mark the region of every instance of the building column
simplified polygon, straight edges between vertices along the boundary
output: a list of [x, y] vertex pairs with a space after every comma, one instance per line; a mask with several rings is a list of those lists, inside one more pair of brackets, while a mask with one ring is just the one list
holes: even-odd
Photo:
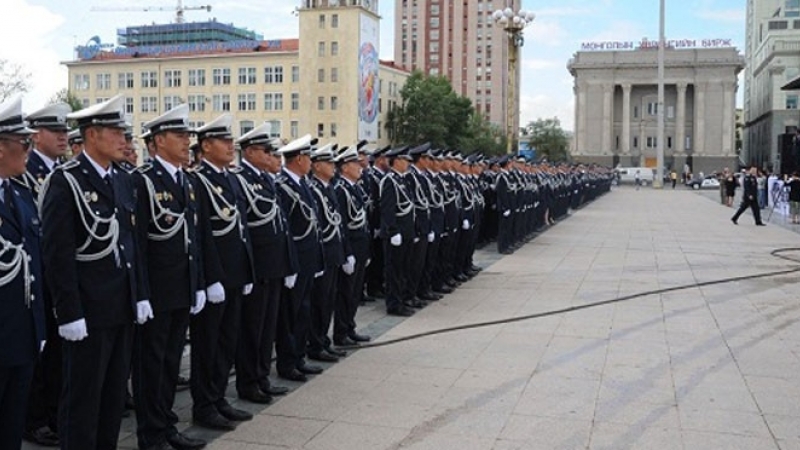
[[704, 83], [695, 83], [695, 111], [694, 136], [693, 143], [694, 155], [703, 155], [705, 150], [704, 148], [705, 138], [705, 93], [707, 84], [703, 82]]
[[735, 126], [735, 82], [723, 82], [723, 103], [722, 126], [722, 156], [731, 156], [735, 154], [734, 144], [735, 140], [734, 134]]
[[611, 154], [612, 150], [613, 114], [612, 106], [613, 100], [614, 84], [607, 84], [603, 86], [603, 116], [602, 147], [602, 154], [605, 155]]
[[573, 148], [575, 154], [580, 154], [580, 149], [582, 148], [580, 144], [580, 134], [582, 130], [579, 126], [580, 125], [579, 114], [580, 109], [583, 108], [584, 105], [580, 102], [579, 97], [580, 90], [576, 82], [573, 87], [573, 93], [575, 101], [574, 112], [573, 111], [574, 116], [573, 120], [574, 120], [575, 133], [574, 137]]
[[674, 146], [674, 155], [684, 156], [685, 152], [686, 120], [686, 100], [687, 84], [682, 82], [676, 85], [677, 91], [677, 105], [676, 128], [676, 132]]
[[587, 93], [588, 85], [584, 83], [578, 86], [579, 93], [578, 94], [578, 103], [580, 107], [579, 111], [578, 134], [578, 139], [577, 154], [585, 154], [588, 149], [586, 148], [587, 144], [587, 117], [588, 111], [586, 97], [587, 99]]
[[631, 94], [632, 86], [629, 82], [622, 84], [623, 95], [622, 114], [622, 127], [621, 150], [621, 154], [625, 155], [629, 155], [631, 150]]

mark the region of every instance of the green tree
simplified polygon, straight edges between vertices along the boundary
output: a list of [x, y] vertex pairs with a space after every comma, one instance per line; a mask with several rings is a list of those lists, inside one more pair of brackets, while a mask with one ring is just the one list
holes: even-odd
[[569, 139], [566, 133], [561, 127], [560, 120], [556, 117], [541, 119], [531, 122], [524, 128], [521, 140], [528, 142], [531, 147], [536, 149], [537, 156], [546, 158], [549, 161], [555, 162], [568, 160], [569, 156], [568, 151]]
[[6, 59], [0, 59], [0, 103], [13, 95], [17, 93], [24, 93], [28, 91], [30, 87], [28, 83], [31, 74], [24, 71], [22, 66], [12, 63]]
[[496, 125], [491, 123], [483, 116], [477, 113], [473, 113], [470, 117], [467, 130], [460, 136], [458, 147], [468, 153], [481, 152], [488, 155], [501, 155], [505, 153], [506, 149], [506, 137], [501, 128]]
[[52, 96], [48, 103], [50, 104], [61, 103], [66, 103], [71, 107], [72, 111], [77, 111], [83, 109], [83, 105], [81, 101], [75, 94], [68, 90], [69, 89], [64, 88], [59, 91]]

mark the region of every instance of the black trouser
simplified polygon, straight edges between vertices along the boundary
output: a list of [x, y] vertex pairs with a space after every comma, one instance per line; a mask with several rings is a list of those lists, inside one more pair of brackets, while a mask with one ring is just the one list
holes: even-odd
[[242, 287], [238, 286], [231, 288], [225, 287], [225, 301], [217, 304], [207, 303], [203, 310], [191, 318], [191, 391], [193, 402], [193, 417], [202, 418], [218, 413], [217, 407], [226, 403], [225, 394], [231, 369], [235, 360], [241, 311]]
[[353, 274], [348, 275], [343, 272], [339, 273], [338, 280], [338, 286], [335, 307], [333, 336], [335, 341], [339, 340], [352, 334], [356, 331], [356, 325], [355, 318], [358, 307], [363, 297], [363, 290], [361, 289], [367, 268], [366, 262], [362, 257], [361, 261], [357, 258]]
[[26, 408], [28, 401], [29, 389], [34, 369], [34, 361], [26, 364], [8, 367], [0, 367], [0, 419], [0, 449], [20, 449], [23, 431], [25, 424]]
[[38, 362], [36, 363], [30, 393], [25, 429], [32, 431], [48, 425], [52, 431], [57, 431], [58, 401], [60, 396], [62, 384], [62, 339], [57, 332], [57, 325], [54, 320], [47, 319], [47, 340]]
[[457, 232], [447, 232], [449, 233], [443, 236], [440, 246], [439, 260], [439, 268], [438, 273], [441, 279], [434, 281], [434, 287], [439, 287], [455, 275], [454, 268], [455, 249], [457, 242], [458, 235]]
[[278, 322], [276, 340], [276, 353], [277, 357], [276, 368], [279, 373], [289, 373], [304, 362], [308, 332], [310, 324], [310, 298], [313, 281], [313, 273], [299, 273], [293, 289], [283, 288], [278, 314]]
[[366, 284], [366, 288], [368, 295], [373, 295], [377, 293], [384, 292], [384, 268], [385, 270], [383, 239], [373, 239], [370, 248], [371, 254], [370, 258], [372, 263], [367, 267], [365, 276]]
[[392, 246], [388, 237], [384, 242], [385, 271], [384, 276], [386, 288], [386, 304], [387, 310], [395, 310], [403, 306], [403, 298], [404, 288], [408, 281], [408, 277], [406, 271], [408, 267], [408, 255], [411, 247], [409, 243], [404, 242], [399, 246]]
[[59, 409], [59, 437], [62, 450], [73, 450], [116, 449], [126, 394], [126, 385], [129, 374], [133, 334], [132, 324], [106, 328], [90, 328], [85, 339], [75, 342], [67, 341], [63, 342], [63, 385]]
[[310, 304], [310, 326], [308, 336], [308, 354], [318, 354], [331, 345], [331, 341], [328, 335], [333, 314], [334, 306], [336, 300], [337, 280], [340, 268], [338, 266], [326, 267], [323, 275], [314, 279], [311, 291]]
[[424, 268], [416, 291], [418, 295], [427, 294], [434, 286], [434, 281], [439, 279], [438, 274], [439, 270], [438, 263], [441, 241], [441, 236], [436, 236], [435, 240], [427, 245], [427, 249], [425, 257]]
[[135, 401], [138, 444], [140, 448], [147, 448], [163, 441], [166, 436], [176, 433], [177, 415], [172, 411], [187, 330], [190, 321], [188, 307], [174, 310], [154, 312], [154, 318], [136, 328], [133, 347], [132, 374], [133, 394]]
[[425, 266], [428, 244], [426, 234], [419, 237], [417, 242], [412, 242], [410, 253], [408, 257], [408, 275], [409, 279], [405, 286], [405, 290], [403, 299], [410, 301], [415, 299]]
[[751, 210], [756, 224], [760, 224], [762, 223], [759, 204], [758, 205], [758, 200], [755, 196], [751, 199], [744, 195], [740, 207], [734, 215], [732, 220], [736, 221], [747, 208], [749, 207]]
[[238, 349], [236, 359], [236, 385], [237, 391], [240, 395], [246, 391], [252, 390], [267, 386], [269, 382], [268, 377], [271, 369], [272, 355], [275, 338], [281, 290], [283, 283], [283, 278], [264, 279], [254, 284], [254, 288], [250, 295], [243, 297], [242, 302], [241, 318], [242, 326], [240, 332]]

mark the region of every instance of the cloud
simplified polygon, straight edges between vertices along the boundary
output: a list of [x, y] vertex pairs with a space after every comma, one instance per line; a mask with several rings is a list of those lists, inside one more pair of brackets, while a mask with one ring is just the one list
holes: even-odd
[[549, 8], [534, 10], [538, 18], [541, 17], [556, 17], [579, 16], [592, 15], [596, 13], [595, 9], [589, 8], [561, 7], [556, 8]]
[[520, 98], [520, 126], [524, 126], [528, 123], [543, 118], [547, 118], [558, 117], [564, 130], [574, 131], [574, 99], [570, 97], [566, 99], [547, 94], [538, 94], [536, 95], [522, 95]]
[[540, 20], [538, 19], [525, 30], [526, 44], [531, 43], [538, 45], [544, 45], [554, 47], [562, 45], [569, 34], [557, 21], [549, 20]]
[[701, 19], [729, 23], [743, 24], [746, 19], [746, 9], [732, 9], [712, 10], [708, 9], [696, 12], [695, 16]]
[[552, 69], [562, 67], [566, 64], [560, 60], [549, 60], [530, 58], [525, 58], [522, 63], [523, 70], [535, 70]]

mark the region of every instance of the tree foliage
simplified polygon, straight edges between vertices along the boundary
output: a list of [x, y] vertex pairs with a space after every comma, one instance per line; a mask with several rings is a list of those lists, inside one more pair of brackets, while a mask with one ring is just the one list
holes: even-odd
[[17, 93], [24, 93], [28, 91], [30, 87], [28, 83], [31, 74], [24, 71], [22, 66], [13, 63], [5, 59], [0, 59], [0, 102], [5, 100]]
[[83, 109], [83, 105], [81, 101], [75, 94], [65, 88], [60, 90], [56, 93], [51, 98], [48, 103], [51, 104], [60, 103], [64, 103], [68, 104], [71, 108], [73, 112]]
[[494, 154], [501, 143], [497, 141], [497, 132], [473, 107], [470, 99], [459, 95], [454, 91], [449, 81], [444, 76], [427, 76], [416, 70], [408, 79], [400, 92], [402, 103], [388, 113], [387, 122], [385, 127], [392, 142], [397, 143], [417, 144], [430, 141], [435, 147], [456, 148], [469, 152], [482, 151]]
[[551, 118], [541, 119], [528, 123], [524, 128], [521, 140], [528, 142], [531, 147], [536, 149], [537, 157], [543, 157], [552, 162], [564, 161], [569, 159], [568, 149], [569, 145], [569, 139], [566, 133], [561, 127], [560, 120], [556, 117]]

